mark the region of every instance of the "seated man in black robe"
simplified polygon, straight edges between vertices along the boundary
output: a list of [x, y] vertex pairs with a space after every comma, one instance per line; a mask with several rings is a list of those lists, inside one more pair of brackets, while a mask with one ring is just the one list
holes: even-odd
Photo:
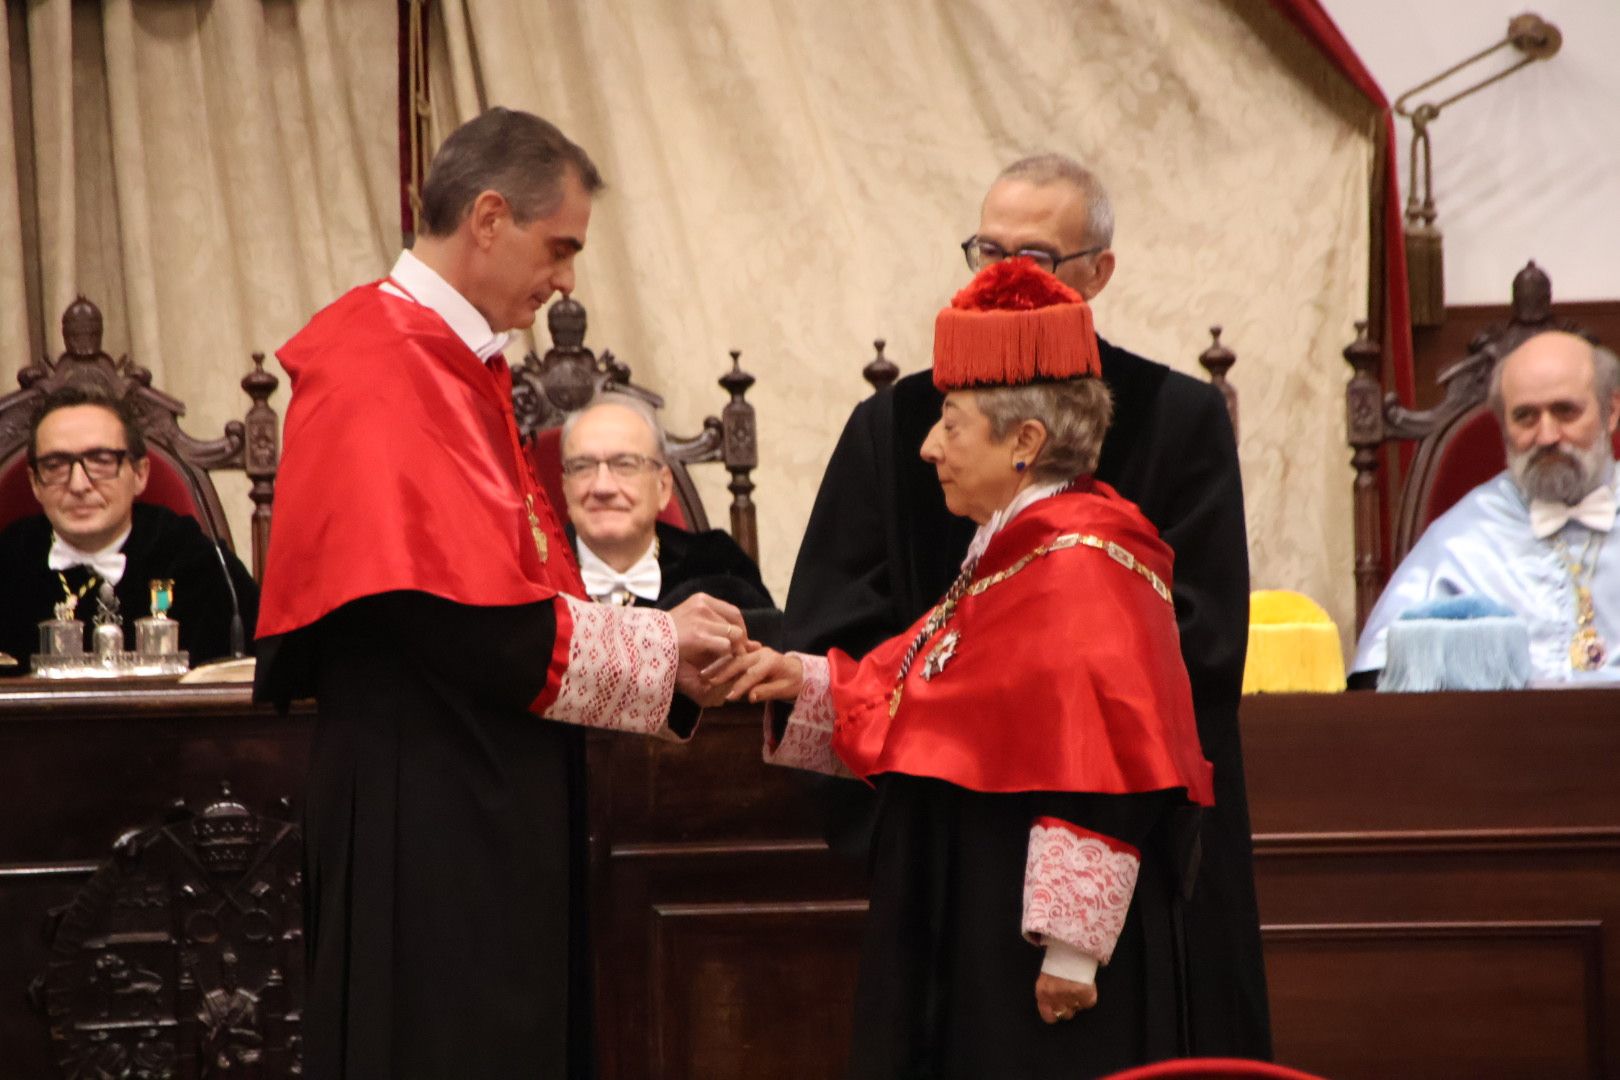
[[[1249, 581], [1243, 499], [1235, 440], [1221, 394], [1207, 384], [1098, 338], [1102, 375], [1114, 399], [1114, 420], [1103, 443], [1095, 476], [1138, 505], [1174, 553], [1174, 597], [1182, 654], [1190, 678], [1201, 746], [1214, 767], [1216, 800], [1201, 830], [1202, 860], [1186, 915], [1187, 1015], [1191, 1051], [1204, 1056], [1270, 1057], [1269, 1019], [1252, 869], [1252, 848], [1237, 715], [1247, 637]], [[811, 514], [790, 587], [783, 632], [787, 649], [814, 653], [839, 648], [858, 657], [912, 623], [941, 595], [958, 572], [974, 527], [949, 513], [932, 468], [919, 457], [924, 438], [941, 415], [942, 397], [925, 369], [858, 404], [835, 448]], [[982, 203], [978, 230], [961, 245], [971, 270], [1010, 256], [1027, 256], [1092, 302], [1110, 281], [1115, 267], [1112, 208], [1104, 187], [1090, 171], [1064, 156], [1048, 154], [1017, 161], [998, 176]], [[871, 810], [862, 788], [847, 781], [827, 781], [846, 790], [823, 793], [834, 847], [858, 854], [870, 834]]]
[[147, 486], [150, 468], [145, 442], [126, 404], [97, 386], [68, 385], [51, 392], [42, 402], [31, 424], [28, 458], [32, 490], [44, 513], [12, 524], [0, 534], [0, 647], [18, 665], [0, 669], [0, 674], [25, 674], [39, 646], [38, 622], [51, 619], [59, 602], [72, 601], [76, 618], [89, 624], [97, 612], [97, 595], [102, 584], [112, 584], [126, 623], [126, 647], [134, 647], [129, 623], [150, 611], [150, 581], [165, 578], [174, 581], [171, 615], [179, 623], [180, 643], [193, 665], [230, 654], [233, 606], [220, 555], [224, 554], [246, 626], [253, 624], [259, 592], [250, 574], [233, 554], [218, 551], [194, 520], [158, 506], [134, 502]]
[[693, 533], [657, 519], [673, 497], [673, 478], [667, 462], [666, 439], [650, 407], [634, 396], [608, 392], [566, 420], [562, 436], [564, 487], [570, 524], [569, 528], [588, 595], [599, 602], [670, 609], [695, 593], [708, 594], [742, 608], [753, 639], [774, 643], [780, 618], [756, 564], [727, 532], [716, 529]]

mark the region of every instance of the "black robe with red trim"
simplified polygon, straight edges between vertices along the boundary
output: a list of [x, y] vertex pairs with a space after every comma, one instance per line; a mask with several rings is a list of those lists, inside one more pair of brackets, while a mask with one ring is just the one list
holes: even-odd
[[[1178, 1038], [1172, 902], [1177, 882], [1173, 810], [1212, 799], [1211, 768], [1201, 755], [1170, 595], [1171, 554], [1136, 508], [1104, 485], [1082, 480], [1075, 491], [1043, 499], [1024, 509], [991, 540], [975, 570], [975, 584], [940, 625], [923, 620], [855, 661], [835, 649], [823, 693], [810, 675], [784, 731], [767, 743], [768, 761], [825, 769], [826, 697], [836, 709], [829, 746], [843, 767], [875, 784], [879, 799], [872, 854], [871, 906], [862, 958], [849, 1077], [1047, 1080], [1097, 1076], [1174, 1054]], [[1044, 954], [1025, 937], [1057, 938], [1100, 960], [1097, 1006], [1054, 1026], [1040, 1021], [1034, 991]], [[899, 678], [920, 629], [928, 634]], [[1119, 889], [1121, 877], [1135, 874], [1134, 891]], [[1068, 600], [1076, 594], [1091, 598], [1083, 609]]]
[[[1191, 1049], [1199, 1055], [1270, 1058], [1270, 1034], [1238, 716], [1247, 628], [1249, 581], [1241, 480], [1230, 422], [1220, 395], [1207, 385], [1099, 339], [1102, 374], [1114, 397], [1114, 419], [1104, 442], [1096, 475], [1138, 505], [1176, 554], [1175, 597], [1182, 653], [1189, 674], [1202, 749], [1215, 768], [1216, 806], [1206, 816], [1197, 886], [1187, 910]], [[975, 527], [947, 511], [933, 468], [919, 459], [921, 443], [940, 414], [942, 396], [924, 370], [857, 405], [830, 460], [807, 527], [785, 607], [784, 638], [787, 647], [820, 654], [836, 646], [859, 656], [916, 619], [939, 598], [956, 574]], [[828, 780], [819, 794], [834, 847], [864, 855], [870, 841], [871, 803], [854, 783]]]
[[663, 613], [615, 611], [574, 599], [581, 591], [567, 540], [517, 449], [503, 364], [487, 369], [430, 308], [363, 286], [326, 308], [278, 354], [294, 382], [262, 603], [256, 697], [281, 703], [313, 695], [319, 711], [304, 816], [307, 991], [303, 1021], [304, 1072], [322, 1080], [400, 1080], [404, 1078], [589, 1077], [592, 1034], [585, 925], [582, 740], [580, 730], [539, 717], [658, 733], [673, 685], [674, 635]]

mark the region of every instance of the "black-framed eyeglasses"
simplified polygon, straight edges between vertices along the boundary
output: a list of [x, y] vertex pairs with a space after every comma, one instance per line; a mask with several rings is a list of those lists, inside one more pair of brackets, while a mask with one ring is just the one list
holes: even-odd
[[577, 456], [564, 459], [561, 472], [566, 479], [575, 480], [595, 475], [604, 464], [615, 477], [626, 480], [632, 479], [645, 471], [661, 469], [665, 464], [661, 459], [633, 453], [625, 453], [602, 458], [587, 456]]
[[77, 454], [54, 452], [30, 459], [31, 466], [40, 484], [52, 486], [68, 483], [75, 465], [82, 466], [87, 477], [92, 481], [108, 480], [117, 476], [124, 462], [129, 456], [128, 449], [93, 448]]
[[968, 267], [976, 272], [986, 266], [1011, 257], [1028, 258], [1045, 271], [1055, 273], [1058, 267], [1069, 261], [1101, 253], [1108, 245], [1098, 245], [1070, 254], [1059, 254], [1040, 248], [1028, 247], [1009, 252], [996, 242], [974, 235], [963, 241], [961, 245]]

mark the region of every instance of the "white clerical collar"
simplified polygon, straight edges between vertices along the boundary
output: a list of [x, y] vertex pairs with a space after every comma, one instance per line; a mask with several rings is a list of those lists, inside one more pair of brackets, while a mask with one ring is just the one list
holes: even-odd
[[972, 540], [962, 564], [964, 567], [981, 557], [994, 536], [1023, 510], [1032, 504], [1057, 493], [1069, 485], [1069, 480], [1050, 483], [1032, 485], [1023, 489], [1001, 510], [995, 512], [987, 522], [979, 527]]
[[452, 331], [484, 362], [504, 351], [511, 334], [494, 332], [485, 318], [472, 304], [440, 275], [407, 249], [401, 253], [388, 277], [379, 287], [392, 294], [416, 302], [440, 315]]
[[654, 601], [658, 600], [662, 585], [661, 570], [657, 558], [658, 548], [656, 535], [652, 543], [638, 561], [622, 573], [610, 566], [588, 547], [582, 538], [576, 538], [576, 547], [582, 578], [587, 593], [594, 601], [630, 605], [633, 601], [632, 596]]
[[1529, 504], [1531, 533], [1539, 540], [1553, 536], [1573, 520], [1596, 532], [1609, 532], [1613, 527], [1620, 502], [1615, 493], [1615, 475], [1611, 464], [1603, 483], [1596, 486], [1574, 505], [1544, 500], [1531, 500]]
[[85, 566], [109, 584], [116, 586], [121, 580], [126, 568], [126, 557], [120, 550], [127, 541], [133, 529], [130, 524], [110, 544], [94, 552], [86, 552], [69, 543], [53, 532], [53, 538], [47, 561], [50, 570], [62, 571], [75, 566]]

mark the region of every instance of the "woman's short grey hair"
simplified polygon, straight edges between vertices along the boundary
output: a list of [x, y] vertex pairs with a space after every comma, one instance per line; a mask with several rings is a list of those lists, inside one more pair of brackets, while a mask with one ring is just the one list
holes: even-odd
[[1112, 417], [1112, 397], [1101, 378], [1086, 377], [1069, 380], [1013, 386], [981, 387], [974, 390], [976, 404], [989, 421], [993, 439], [1005, 440], [1015, 427], [1026, 420], [1037, 420], [1047, 429], [1047, 441], [1030, 468], [1035, 480], [1044, 483], [1066, 481], [1095, 472], [1102, 443]]
[[584, 414], [600, 406], [613, 405], [629, 410], [643, 420], [652, 434], [656, 453], [660, 460], [667, 464], [669, 460], [667, 439], [653, 407], [646, 401], [633, 395], [610, 390], [597, 394], [583, 407], [567, 415], [562, 426], [561, 435], [561, 446], [565, 448], [576, 423]]

